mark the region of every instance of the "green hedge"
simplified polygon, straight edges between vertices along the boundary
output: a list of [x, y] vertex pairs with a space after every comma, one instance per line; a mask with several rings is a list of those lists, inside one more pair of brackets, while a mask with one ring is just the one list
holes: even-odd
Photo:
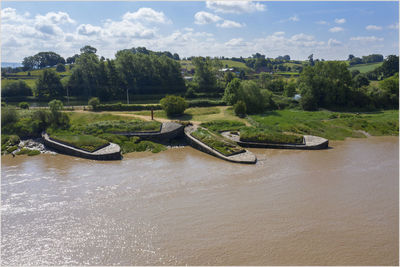
[[129, 104], [116, 103], [114, 104], [100, 104], [96, 106], [93, 110], [98, 111], [134, 111], [151, 110], [153, 107], [153, 110], [160, 110], [162, 109], [160, 105], [156, 104], [157, 105], [147, 105]]
[[188, 101], [189, 107], [203, 107], [220, 106], [224, 106], [226, 105], [224, 101], [220, 100], [190, 100], [192, 101]]

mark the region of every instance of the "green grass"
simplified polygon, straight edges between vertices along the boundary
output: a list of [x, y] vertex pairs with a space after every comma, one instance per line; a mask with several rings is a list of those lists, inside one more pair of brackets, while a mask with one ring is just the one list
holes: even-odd
[[348, 68], [350, 71], [354, 70], [358, 70], [362, 73], [365, 73], [371, 71], [380, 66], [384, 63], [383, 62], [379, 62], [377, 63], [372, 63], [364, 64], [360, 64], [348, 67]]
[[229, 131], [238, 131], [246, 125], [244, 123], [239, 121], [225, 120], [214, 120], [212, 121], [201, 123], [201, 126], [208, 129], [212, 131], [218, 132]]
[[89, 135], [85, 135], [65, 134], [51, 134], [50, 138], [56, 141], [58, 141], [72, 146], [78, 148], [91, 152], [93, 152], [100, 148], [105, 146], [109, 144], [110, 143], [106, 140], [93, 136]]
[[157, 153], [166, 150], [166, 148], [164, 145], [145, 140], [143, 141], [140, 140], [139, 137], [128, 137], [119, 135], [109, 134], [103, 134], [98, 136], [110, 142], [118, 144], [121, 148], [121, 152], [124, 154], [133, 152], [137, 152], [150, 151], [153, 153]]
[[251, 127], [245, 127], [240, 130], [240, 140], [246, 142], [268, 143], [275, 144], [303, 144], [303, 136], [285, 133], [263, 129], [258, 129]]
[[32, 156], [39, 155], [40, 153], [40, 151], [36, 150], [29, 149], [25, 148], [22, 148], [22, 149], [14, 154], [18, 155], [22, 155], [27, 154], [25, 155]]
[[227, 64], [229, 68], [237, 68], [247, 70], [251, 70], [247, 65], [246, 67], [245, 63], [236, 61], [228, 60], [220, 60], [223, 65], [223, 67], [224, 69]]
[[226, 156], [229, 156], [235, 154], [240, 153], [244, 151], [245, 150], [238, 146], [234, 142], [226, 138], [225, 138], [218, 134], [203, 128], [198, 128], [197, 130], [191, 133], [192, 136], [217, 151]]
[[83, 132], [90, 134], [97, 133], [110, 133], [133, 132], [157, 132], [161, 130], [161, 123], [157, 121], [145, 121], [137, 119], [138, 120], [118, 120], [102, 121], [91, 123], [82, 127]]
[[261, 115], [253, 115], [248, 118], [249, 122], [255, 127], [259, 129], [265, 129], [276, 132], [290, 132], [304, 135], [305, 134], [320, 136], [332, 140], [343, 140], [347, 137], [366, 137], [361, 131], [364, 131], [372, 135], [399, 135], [399, 115], [398, 110], [389, 110], [377, 112], [365, 113], [341, 113], [326, 111], [320, 111], [310, 112], [298, 110], [279, 110], [265, 113]]
[[[152, 111], [155, 118], [171, 118], [184, 121], [187, 120], [197, 120], [209, 115], [216, 114], [220, 113], [220, 109], [217, 107], [198, 107], [194, 108], [190, 108], [186, 109], [183, 115], [176, 116], [172, 116], [168, 117], [165, 111], [161, 110]], [[145, 116], [151, 116], [151, 111], [139, 111], [137, 112], [133, 112], [132, 114], [140, 115]]]

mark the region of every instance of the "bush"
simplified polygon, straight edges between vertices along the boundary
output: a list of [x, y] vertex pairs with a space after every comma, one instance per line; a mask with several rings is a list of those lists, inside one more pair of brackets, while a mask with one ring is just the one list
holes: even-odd
[[29, 109], [29, 104], [26, 102], [20, 102], [19, 105], [20, 108], [23, 109]]
[[59, 72], [65, 72], [66, 70], [65, 65], [61, 63], [58, 63], [56, 66], [56, 71]]
[[296, 135], [292, 134], [288, 134], [274, 131], [264, 129], [262, 130], [246, 127], [248, 128], [243, 128], [240, 132], [240, 140], [246, 142], [268, 143], [279, 144], [303, 144], [303, 136]]
[[235, 131], [239, 130], [246, 125], [244, 123], [239, 121], [223, 120], [213, 120], [213, 121], [202, 123], [201, 126], [206, 128], [212, 131], [218, 132], [229, 131]]
[[241, 100], [239, 100], [233, 107], [235, 114], [240, 117], [244, 117], [246, 113], [247, 107], [246, 109], [246, 104]]
[[184, 98], [177, 96], [169, 95], [160, 100], [160, 104], [163, 110], [166, 112], [168, 116], [173, 115], [179, 115], [183, 114], [188, 105]]
[[224, 101], [220, 100], [193, 100], [188, 102], [188, 107], [207, 107], [218, 106], [222, 106], [226, 105]]
[[96, 108], [100, 103], [100, 102], [99, 98], [95, 97], [93, 97], [88, 101], [88, 105], [93, 107], [92, 108], [94, 111]]
[[3, 126], [9, 124], [14, 123], [18, 120], [18, 116], [16, 111], [14, 108], [4, 107], [6, 108], [2, 108], [1, 113], [1, 125]]

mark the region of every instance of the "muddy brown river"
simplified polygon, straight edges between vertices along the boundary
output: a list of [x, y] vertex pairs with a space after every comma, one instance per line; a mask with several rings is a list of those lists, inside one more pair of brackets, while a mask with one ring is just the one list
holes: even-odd
[[257, 165], [243, 165], [226, 162], [190, 148], [174, 148], [157, 154], [147, 153], [132, 153], [121, 161], [101, 162], [61, 155], [18, 156], [14, 158], [7, 156], [1, 157], [1, 251], [2, 265], [273, 265], [399, 265], [399, 170], [398, 137], [372, 137], [365, 139], [351, 139], [331, 143], [332, 149], [320, 151], [303, 151], [252, 149], [259, 159]]

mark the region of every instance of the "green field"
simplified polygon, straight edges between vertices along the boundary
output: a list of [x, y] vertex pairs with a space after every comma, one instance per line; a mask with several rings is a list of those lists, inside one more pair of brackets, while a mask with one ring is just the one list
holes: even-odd
[[377, 63], [359, 64], [360, 65], [349, 66], [348, 68], [350, 71], [355, 70], [359, 70], [361, 74], [362, 73], [365, 73], [371, 71], [372, 71], [376, 68], [382, 65], [383, 63], [384, 62], [379, 62]]

